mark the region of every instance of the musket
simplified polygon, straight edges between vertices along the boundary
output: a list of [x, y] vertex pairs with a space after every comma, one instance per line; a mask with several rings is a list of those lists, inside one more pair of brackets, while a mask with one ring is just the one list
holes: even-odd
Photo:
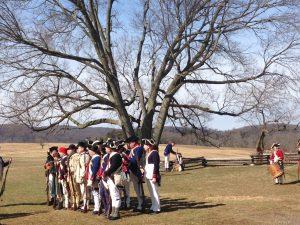
[[[87, 163], [86, 162], [86, 156], [85, 154], [84, 159], [85, 170], [84, 177], [84, 191], [83, 198], [85, 194], [85, 199], [87, 203], [88, 188], [87, 187], [87, 180], [85, 180], [86, 174], [88, 169], [89, 161], [89, 159]], [[85, 204], [84, 207], [83, 212], [86, 213], [87, 211], [87, 204]]]
[[0, 192], [0, 199], [3, 195], [5, 190], [7, 177], [8, 173], [11, 163], [11, 161], [10, 161], [6, 170], [4, 178]]
[[45, 174], [46, 178], [46, 197], [47, 205], [49, 205], [49, 170], [46, 170]]
[[142, 196], [142, 211], [146, 210], [145, 209], [146, 202], [145, 201], [145, 195], [143, 186], [143, 182], [141, 181], [139, 181], [139, 185]]
[[55, 181], [56, 185], [55, 183], [56, 187], [56, 202], [58, 201], [59, 206], [58, 204], [59, 208], [61, 203], [62, 202], [60, 202], [62, 194], [61, 189], [60, 183], [59, 180], [59, 169], [58, 171], [57, 166], [56, 164], [59, 163], [60, 160], [57, 160], [55, 165], [56, 170], [56, 174], [55, 178], [56, 182]]
[[[50, 169], [51, 169], [49, 165], [51, 165], [52, 162], [54, 165], [54, 161], [48, 161], [50, 162], [46, 162], [44, 166], [45, 170], [46, 184], [46, 189], [45, 187], [46, 195], [46, 200], [48, 206], [49, 204], [49, 179]], [[49, 152], [48, 155], [50, 155]]]

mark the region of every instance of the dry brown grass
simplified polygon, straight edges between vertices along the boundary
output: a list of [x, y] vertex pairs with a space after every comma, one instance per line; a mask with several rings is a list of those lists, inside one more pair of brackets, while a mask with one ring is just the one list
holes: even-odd
[[[265, 166], [213, 167], [188, 169], [182, 173], [177, 172], [164, 174], [160, 191], [162, 202], [162, 213], [157, 215], [138, 214], [131, 212], [121, 212], [122, 219], [111, 223], [103, 218], [71, 211], [56, 211], [45, 205], [44, 179], [44, 172], [42, 167], [47, 147], [42, 151], [39, 144], [1, 144], [0, 155], [7, 157], [12, 156], [14, 160], [8, 178], [7, 191], [4, 196], [4, 201], [0, 203], [0, 219], [2, 224], [77, 224], [128, 224], [132, 225], [137, 224], [207, 224], [211, 225], [220, 224], [261, 224], [265, 225], [288, 224], [295, 225], [300, 223], [299, 213], [300, 209], [299, 199], [300, 199], [299, 185], [296, 181], [296, 166], [287, 166], [286, 185], [278, 186], [273, 184]], [[178, 151], [190, 156], [222, 157], [240, 157], [247, 156], [250, 151], [241, 149], [233, 150], [228, 149], [196, 148], [189, 146], [178, 146]]]
[[[226, 148], [228, 147], [220, 148], [210, 147], [204, 146], [182, 145], [175, 145], [174, 147], [174, 151], [177, 151], [183, 154], [184, 157], [192, 157], [190, 158], [203, 156], [208, 159], [246, 159], [250, 158], [250, 154], [255, 153], [255, 149], [243, 148]], [[161, 155], [162, 155], [165, 145], [160, 145], [160, 151]]]

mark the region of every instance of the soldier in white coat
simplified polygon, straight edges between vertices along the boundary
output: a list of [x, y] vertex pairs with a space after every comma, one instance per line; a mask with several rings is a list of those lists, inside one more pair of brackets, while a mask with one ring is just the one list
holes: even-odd
[[78, 143], [77, 148], [78, 148], [77, 151], [79, 155], [79, 164], [76, 171], [75, 176], [75, 180], [80, 186], [80, 190], [83, 201], [83, 204], [81, 208], [80, 209], [81, 212], [85, 213], [88, 211], [89, 205], [89, 196], [90, 198], [89, 191], [90, 191], [87, 185], [87, 171], [90, 159], [90, 157], [87, 152], [86, 148], [87, 146], [86, 142], [81, 141], [81, 142]]
[[75, 212], [78, 209], [81, 195], [80, 192], [80, 183], [79, 185], [76, 181], [75, 183], [75, 175], [78, 165], [79, 167], [79, 163], [80, 155], [75, 151], [77, 151], [77, 147], [73, 144], [71, 144], [68, 149], [68, 175], [67, 180], [69, 184], [71, 195], [72, 203], [71, 210], [72, 208]]

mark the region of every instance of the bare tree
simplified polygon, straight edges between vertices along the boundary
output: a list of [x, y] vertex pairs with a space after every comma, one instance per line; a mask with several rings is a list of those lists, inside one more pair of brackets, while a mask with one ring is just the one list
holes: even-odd
[[6, 99], [2, 101], [2, 116], [19, 121], [35, 130], [43, 130], [52, 128], [59, 124], [74, 124], [81, 128], [105, 123], [121, 126], [125, 137], [134, 134], [136, 127], [143, 137], [153, 137], [159, 142], [165, 124], [168, 120], [176, 126], [186, 125], [202, 131], [203, 118], [208, 118], [210, 114], [237, 116], [255, 109], [260, 103], [260, 96], [255, 95], [253, 88], [265, 81], [265, 77], [271, 78], [292, 76], [293, 64], [297, 59], [296, 50], [298, 46], [298, 23], [299, 1], [274, 0], [270, 1], [262, 0], [231, 1], [225, 0], [208, 1], [198, 0], [152, 0], [130, 1], [136, 13], [131, 24], [126, 26], [121, 10], [124, 3], [111, 0], [62, 0], [20, 1], [0, 0], [0, 43], [1, 87], [5, 92]]
[[285, 77], [278, 77], [277, 79], [267, 80], [260, 86], [256, 87], [255, 95], [260, 97], [254, 101], [260, 102], [256, 108], [246, 113], [241, 116], [242, 120], [249, 124], [250, 126], [258, 128], [262, 131], [259, 134], [256, 147], [257, 153], [262, 155], [265, 149], [265, 138], [270, 134], [274, 132], [287, 131], [288, 127], [296, 127], [294, 126], [288, 126], [292, 123], [299, 120], [297, 113], [298, 100], [297, 93], [297, 87], [292, 84], [296, 83], [290, 80]]

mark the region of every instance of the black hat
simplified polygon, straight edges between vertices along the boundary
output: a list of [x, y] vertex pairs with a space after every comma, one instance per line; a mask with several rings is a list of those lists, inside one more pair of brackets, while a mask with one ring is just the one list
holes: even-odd
[[135, 135], [133, 135], [131, 136], [125, 140], [126, 143], [135, 142], [139, 141], [139, 138]]
[[86, 141], [88, 145], [92, 145], [93, 143], [93, 141], [89, 139], [86, 139]]
[[49, 148], [49, 151], [50, 153], [56, 150], [57, 152], [58, 150], [58, 146], [53, 146]]
[[110, 138], [108, 138], [106, 142], [103, 143], [103, 147], [109, 147], [109, 144], [113, 142], [114, 141]]
[[76, 145], [72, 144], [70, 144], [68, 148], [68, 150], [77, 150], [77, 149]]
[[87, 149], [88, 147], [88, 151], [89, 150], [94, 152], [98, 154], [99, 152], [98, 146], [96, 145], [88, 145]]
[[119, 141], [115, 141], [115, 145], [117, 146], [117, 149], [122, 148], [125, 144], [124, 140], [117, 140]]
[[99, 140], [101, 141], [97, 140], [93, 142], [92, 145], [99, 145], [103, 144], [103, 140]]
[[273, 143], [271, 148], [275, 147], [279, 147], [280, 145], [280, 143]]
[[108, 145], [105, 147], [108, 147], [114, 150], [116, 150], [118, 147], [117, 143], [115, 142], [117, 141], [112, 141], [106, 144]]
[[155, 145], [155, 140], [153, 139], [142, 139], [141, 143], [144, 145], [153, 145], [151, 146]]
[[86, 148], [87, 147], [87, 143], [84, 141], [80, 141], [79, 143], [78, 141], [77, 147], [81, 147]]

